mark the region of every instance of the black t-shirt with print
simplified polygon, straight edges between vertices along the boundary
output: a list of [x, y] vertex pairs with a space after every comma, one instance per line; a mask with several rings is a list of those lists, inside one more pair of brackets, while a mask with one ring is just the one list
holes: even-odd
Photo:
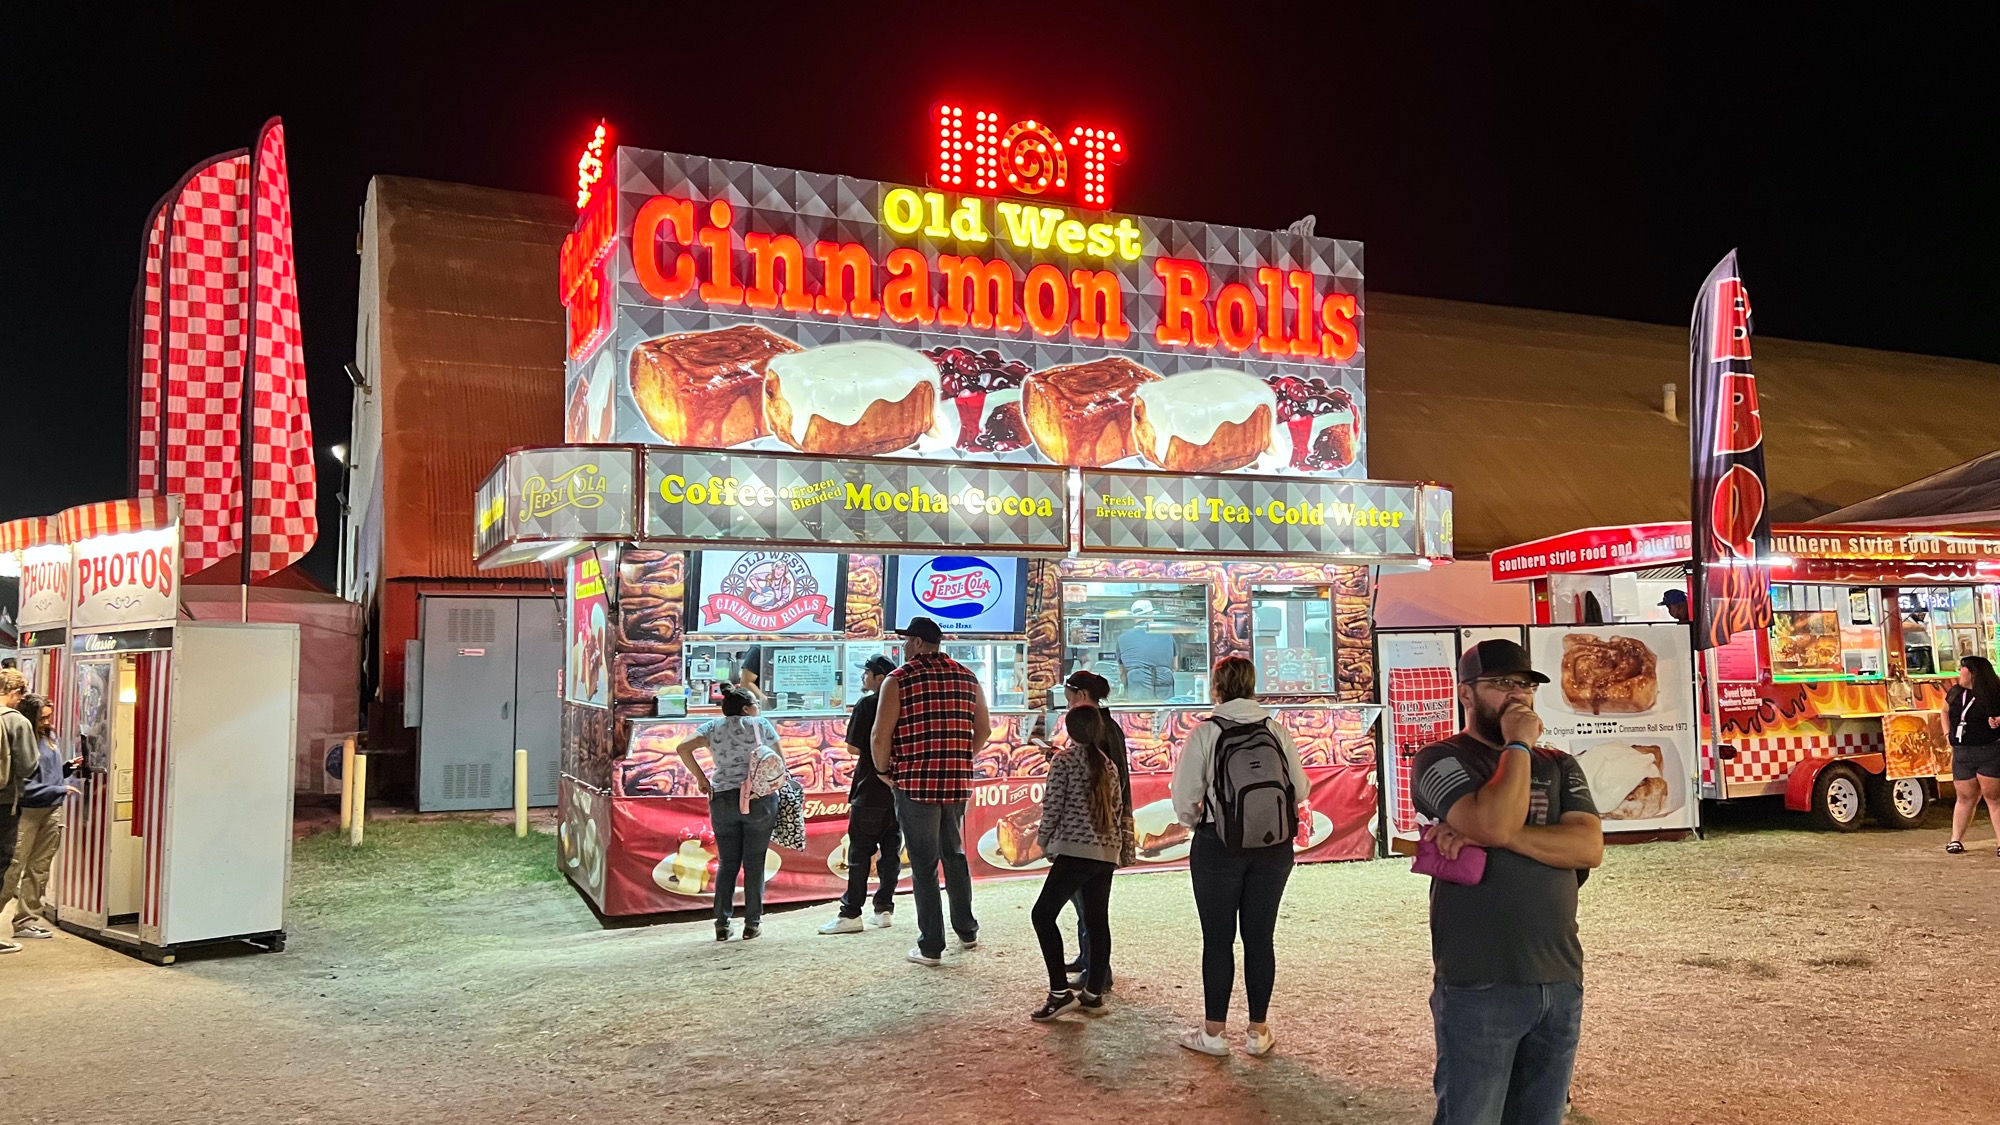
[[[1433, 954], [1438, 979], [1449, 985], [1582, 982], [1582, 953], [1576, 922], [1578, 890], [1585, 872], [1552, 867], [1510, 850], [1489, 847], [1484, 877], [1474, 886], [1433, 879], [1430, 904]], [[1414, 809], [1429, 819], [1442, 821], [1451, 807], [1486, 784], [1498, 769], [1502, 751], [1463, 732], [1419, 751], [1411, 771]], [[1567, 812], [1598, 813], [1581, 768], [1569, 755], [1542, 750], [1533, 752], [1527, 825], [1554, 825]]]

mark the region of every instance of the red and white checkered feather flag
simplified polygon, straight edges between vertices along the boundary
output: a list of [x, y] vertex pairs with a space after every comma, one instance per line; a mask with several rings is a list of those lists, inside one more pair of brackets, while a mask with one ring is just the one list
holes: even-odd
[[174, 192], [160, 200], [148, 221], [142, 251], [141, 279], [133, 312], [133, 437], [136, 454], [133, 472], [134, 494], [143, 498], [160, 494], [162, 486], [162, 304], [162, 252], [169, 208], [179, 192]]
[[252, 376], [249, 538], [250, 572], [252, 580], [280, 571], [306, 555], [318, 536], [314, 454], [300, 322], [283, 123], [274, 118], [262, 129], [256, 146], [252, 195]]
[[247, 154], [240, 152], [213, 159], [190, 174], [167, 211], [163, 250], [161, 465], [157, 493], [184, 501], [184, 570], [191, 575], [240, 550], [242, 390], [249, 315], [244, 205], [250, 170]]

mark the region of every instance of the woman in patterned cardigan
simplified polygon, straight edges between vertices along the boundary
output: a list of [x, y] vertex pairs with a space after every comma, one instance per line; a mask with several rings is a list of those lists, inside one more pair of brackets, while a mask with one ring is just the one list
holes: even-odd
[[[1107, 915], [1112, 874], [1119, 867], [1134, 862], [1129, 789], [1121, 785], [1105, 727], [1109, 717], [1094, 705], [1073, 708], [1064, 718], [1070, 744], [1052, 759], [1045, 785], [1039, 843], [1052, 862], [1043, 888], [1031, 914], [1050, 982], [1047, 1000], [1029, 1016], [1036, 1021], [1048, 1021], [1077, 1008], [1102, 1009], [1112, 944]], [[1071, 989], [1057, 919], [1064, 905], [1081, 892], [1084, 919], [1092, 937], [1089, 964], [1081, 989]]]

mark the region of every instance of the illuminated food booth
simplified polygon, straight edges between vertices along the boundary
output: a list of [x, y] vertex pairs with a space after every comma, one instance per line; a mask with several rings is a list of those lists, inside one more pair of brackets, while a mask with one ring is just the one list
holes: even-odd
[[[855, 759], [843, 736], [870, 656], [902, 657], [894, 627], [928, 615], [987, 690], [994, 730], [977, 756], [965, 841], [976, 878], [1036, 875], [1048, 864], [1035, 843], [1045, 753], [1029, 741], [1060, 719], [1062, 678], [1080, 668], [1104, 674], [1131, 752], [1141, 867], [1184, 865], [1189, 842], [1168, 811], [1168, 776], [1185, 735], [1207, 714], [1210, 665], [1232, 654], [1257, 662], [1266, 700], [1299, 741], [1315, 789], [1296, 844], [1303, 861], [1370, 857], [1378, 814], [1370, 605], [1373, 566], [1425, 566], [1451, 558], [1448, 487], [1366, 480], [1360, 246], [1292, 232], [1253, 231], [1106, 213], [1105, 159], [1122, 145], [1110, 131], [1079, 129], [1065, 142], [1030, 122], [1001, 136], [996, 115], [943, 106], [933, 126], [969, 140], [956, 173], [942, 158], [930, 190], [622, 147], [606, 155], [599, 191], [587, 182], [561, 267], [570, 328], [565, 445], [509, 453], [481, 490], [477, 551], [485, 567], [540, 560], [568, 568], [560, 855], [565, 872], [606, 915], [697, 909], [712, 894], [715, 854], [705, 803], [674, 749], [716, 711], [722, 684], [755, 686], [808, 799], [808, 850], [767, 860], [767, 901], [831, 899], [845, 889], [846, 792]], [[1022, 135], [1061, 170], [1032, 181]], [[987, 148], [1019, 197], [993, 199]]]
[[63, 929], [168, 964], [189, 947], [243, 941], [271, 951], [285, 948], [284, 913], [289, 871], [299, 669], [298, 625], [184, 621], [181, 606], [181, 501], [150, 498], [98, 503], [0, 527], [0, 548], [18, 552], [24, 565], [21, 608], [35, 624], [22, 662], [33, 689], [54, 701], [59, 748], [82, 764], [64, 805], [65, 830], [55, 869], [53, 900]]
[[[1697, 663], [1696, 691], [1702, 718], [1696, 785], [1702, 798], [1723, 799], [1782, 794], [1789, 808], [1811, 812], [1825, 827], [1853, 829], [1869, 814], [1888, 827], [1913, 827], [1950, 773], [1950, 747], [1943, 728], [1943, 700], [1964, 656], [2000, 657], [2000, 537], [1987, 530], [1779, 524], [1772, 527], [1771, 627], [1744, 631]], [[1688, 589], [1689, 525], [1666, 523], [1582, 530], [1507, 548], [1491, 556], [1494, 580], [1532, 583], [1537, 621], [1613, 633], [1636, 622], [1668, 620], [1667, 591]]]

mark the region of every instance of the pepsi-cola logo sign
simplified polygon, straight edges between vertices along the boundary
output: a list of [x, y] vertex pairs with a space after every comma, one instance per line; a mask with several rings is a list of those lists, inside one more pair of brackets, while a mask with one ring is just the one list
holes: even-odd
[[980, 617], [997, 607], [1010, 592], [1005, 589], [1006, 581], [998, 568], [986, 560], [967, 556], [939, 556], [926, 561], [913, 570], [909, 579], [909, 593], [921, 611], [948, 621], [965, 621]]

